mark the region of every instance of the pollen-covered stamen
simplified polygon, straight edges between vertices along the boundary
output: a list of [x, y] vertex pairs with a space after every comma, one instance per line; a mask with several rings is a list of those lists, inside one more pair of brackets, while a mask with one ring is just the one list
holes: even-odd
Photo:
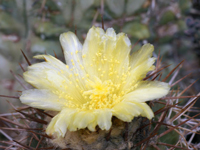
[[118, 90], [119, 85], [115, 85], [111, 80], [107, 80], [103, 82], [99, 79], [95, 79], [97, 80], [94, 82], [90, 82], [91, 90], [85, 91], [84, 90], [83, 95], [87, 100], [88, 98], [88, 102], [83, 104], [81, 108], [82, 110], [87, 109], [91, 110], [95, 109], [108, 108], [112, 108], [113, 106], [121, 101], [121, 94], [117, 93], [117, 88]]
[[[130, 71], [131, 67], [127, 68], [129, 69], [122, 68], [122, 72], [117, 72], [116, 73], [115, 68], [117, 64], [117, 60], [111, 59], [109, 60], [109, 67], [108, 72], [105, 72], [105, 68], [103, 68], [107, 66], [101, 66], [97, 69], [103, 75], [98, 78], [99, 77], [96, 77], [91, 80], [87, 74], [85, 76], [81, 77], [81, 75], [77, 73], [76, 72], [74, 67], [70, 68], [71, 73], [67, 75], [69, 80], [70, 80], [70, 86], [75, 86], [75, 89], [73, 90], [73, 95], [71, 95], [72, 93], [67, 91], [71, 90], [66, 83], [66, 81], [63, 81], [62, 88], [63, 86], [65, 92], [56, 91], [55, 94], [59, 95], [60, 98], [63, 98], [67, 100], [65, 101], [70, 101], [70, 103], [66, 103], [65, 106], [71, 108], [76, 108], [80, 110], [85, 110], [89, 109], [89, 110], [105, 108], [112, 108], [113, 106], [121, 101], [123, 96], [133, 90], [134, 86], [131, 87], [125, 90], [122, 90], [122, 86], [127, 83], [127, 79], [130, 75]], [[106, 80], [103, 79], [104, 75], [112, 77], [113, 75], [112, 79]], [[64, 75], [62, 69], [59, 73], [59, 75]], [[115, 78], [115, 76], [119, 76], [119, 78]], [[67, 65], [66, 68], [68, 68], [69, 69]], [[85, 83], [84, 85], [82, 84]]]

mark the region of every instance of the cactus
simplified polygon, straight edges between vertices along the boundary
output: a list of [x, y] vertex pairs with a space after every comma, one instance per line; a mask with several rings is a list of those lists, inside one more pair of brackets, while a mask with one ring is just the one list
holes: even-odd
[[[84, 2], [77, 0], [47, 0], [38, 1], [36, 0], [14, 0], [8, 1], [4, 0], [0, 2], [1, 8], [0, 17], [2, 21], [0, 27], [0, 62], [6, 66], [0, 68], [1, 77], [0, 82], [1, 95], [0, 100], [2, 108], [0, 118], [0, 148], [5, 149], [60, 149], [64, 148], [73, 149], [157, 149], [199, 149], [197, 137], [199, 130], [199, 121], [198, 117], [199, 109], [195, 107], [199, 94], [195, 95], [198, 91], [198, 84], [192, 78], [196, 78], [195, 73], [188, 75], [199, 67], [196, 60], [197, 56], [188, 49], [192, 47], [190, 41], [195, 40], [184, 36], [193, 32], [194, 25], [190, 25], [187, 19], [187, 27], [184, 21], [186, 15], [194, 14], [191, 1], [180, 0], [179, 2], [169, 2], [161, 0], [155, 1], [141, 0], [143, 1], [126, 1], [114, 2], [107, 0], [96, 1], [86, 0]], [[148, 41], [156, 47], [156, 52], [152, 55], [157, 58], [155, 71], [149, 73], [143, 80], [152, 80], [164, 81], [170, 84], [171, 90], [167, 96], [147, 103], [153, 110], [155, 117], [151, 120], [141, 117], [136, 117], [130, 122], [124, 122], [113, 116], [112, 121], [113, 125], [109, 131], [102, 130], [97, 126], [96, 132], [92, 132], [87, 129], [81, 129], [75, 132], [67, 131], [65, 138], [56, 139], [51, 137], [45, 133], [46, 127], [55, 113], [50, 111], [46, 111], [22, 105], [19, 100], [22, 91], [31, 87], [21, 78], [29, 63], [32, 64], [39, 61], [30, 58], [34, 55], [47, 53], [55, 56], [63, 61], [64, 57], [58, 41], [58, 36], [63, 32], [70, 31], [75, 32], [81, 41], [84, 41], [88, 29], [93, 25], [98, 26], [102, 26], [102, 17], [104, 28], [113, 27], [117, 32], [121, 31], [126, 32], [133, 43], [137, 43], [132, 47], [132, 52], [139, 49], [141, 45]], [[20, 49], [24, 51], [24, 56], [20, 53]], [[184, 63], [180, 60], [187, 59]], [[198, 23], [195, 27], [195, 32], [197, 29]], [[197, 36], [198, 32], [192, 33]], [[12, 108], [12, 112], [8, 111]]]
[[[121, 121], [113, 116], [112, 122], [113, 124], [110, 130], [106, 131], [99, 128], [98, 127], [96, 132], [92, 132], [87, 129], [82, 129], [75, 132], [67, 131], [65, 138], [61, 138], [55, 139], [46, 135], [45, 130], [46, 126], [51, 118], [56, 114], [49, 111], [48, 112], [27, 106], [16, 108], [11, 102], [10, 104], [16, 112], [12, 113], [6, 113], [1, 115], [0, 118], [4, 124], [4, 126], [0, 128], [9, 132], [3, 133], [10, 141], [4, 142], [5, 147], [8, 143], [8, 147], [25, 148], [31, 149], [34, 148], [43, 149], [41, 148], [52, 149], [56, 148], [58, 149], [62, 148], [79, 149], [135, 149], [139, 148], [146, 149], [164, 149], [168, 148], [187, 149], [198, 149], [198, 144], [193, 143], [193, 139], [199, 127], [199, 119], [195, 118], [200, 114], [193, 115], [191, 118], [187, 113], [198, 112], [198, 108], [193, 107], [199, 96], [199, 94], [194, 96], [182, 96], [196, 81], [187, 87], [182, 91], [178, 89], [176, 90], [173, 88], [187, 76], [186, 76], [174, 82], [180, 67], [183, 63], [182, 60], [162, 81], [170, 79], [169, 82], [172, 88], [170, 94], [166, 97], [155, 100], [148, 104], [154, 109], [155, 118], [149, 122], [147, 118], [137, 117], [129, 123]], [[159, 56], [156, 66], [156, 70], [147, 76], [144, 80], [161, 80], [162, 72], [167, 66], [163, 67]], [[191, 98], [183, 105], [180, 104], [182, 99]], [[0, 95], [3, 97], [19, 99], [19, 97]], [[169, 78], [170, 74], [173, 77]]]

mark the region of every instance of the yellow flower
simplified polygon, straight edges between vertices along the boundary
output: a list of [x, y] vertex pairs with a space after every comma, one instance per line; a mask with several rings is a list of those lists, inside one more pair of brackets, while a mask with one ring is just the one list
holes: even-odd
[[63, 48], [66, 62], [66, 64], [50, 55], [40, 55], [33, 57], [39, 59], [43, 59], [46, 61], [35, 64], [28, 67], [28, 71], [24, 72], [24, 79], [36, 88], [23, 91], [20, 98], [21, 102], [33, 107], [47, 110], [60, 111], [51, 121], [46, 130], [47, 135], [56, 135], [59, 137], [64, 137], [67, 130], [72, 131], [79, 129], [87, 128], [91, 131], [95, 131], [95, 127], [98, 125], [102, 130], [109, 130], [112, 124], [111, 119], [114, 116], [125, 122], [131, 122], [135, 116], [143, 116], [151, 119], [154, 115], [150, 107], [144, 102], [165, 96], [169, 91], [169, 85], [166, 83], [155, 81], [144, 81], [142, 80], [148, 72], [154, 69], [155, 58], [152, 58], [153, 46], [150, 44], [146, 44], [138, 51], [130, 55], [131, 45], [129, 38], [123, 33], [116, 34], [113, 28], [108, 28], [105, 34], [104, 29], [92, 27], [89, 31], [83, 46], [79, 41], [74, 33], [70, 32], [64, 33], [60, 35], [60, 41]]

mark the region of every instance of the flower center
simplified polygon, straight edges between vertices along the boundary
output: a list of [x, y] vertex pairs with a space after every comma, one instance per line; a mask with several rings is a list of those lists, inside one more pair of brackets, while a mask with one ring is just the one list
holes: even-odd
[[121, 95], [117, 94], [117, 90], [119, 89], [119, 86], [114, 84], [113, 83], [111, 80], [104, 81], [102, 84], [101, 80], [97, 79], [95, 82], [91, 82], [90, 85], [92, 88], [91, 90], [85, 91], [83, 92], [83, 96], [88, 99], [88, 102], [84, 103], [81, 109], [87, 109], [91, 110], [94, 109], [111, 108], [117, 103], [119, 103], [121, 100]]

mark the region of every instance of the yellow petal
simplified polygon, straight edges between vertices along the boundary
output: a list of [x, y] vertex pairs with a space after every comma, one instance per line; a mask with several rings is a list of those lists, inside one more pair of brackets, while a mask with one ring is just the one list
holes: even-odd
[[[63, 48], [65, 58], [66, 62], [70, 69], [73, 76], [75, 76], [75, 81], [80, 87], [81, 89], [82, 87], [84, 91], [85, 87], [86, 89], [84, 80], [81, 79], [83, 78], [87, 79], [87, 75], [85, 71], [85, 66], [83, 65], [82, 58], [82, 45], [74, 33], [70, 32], [67, 32], [60, 35], [60, 42]], [[78, 84], [77, 82], [78, 80]]]
[[82, 52], [82, 45], [79, 41], [75, 34], [71, 32], [67, 32], [60, 35], [60, 41], [61, 45], [63, 48], [64, 53], [66, 62], [70, 67], [71, 68], [75, 67], [77, 69], [80, 71], [82, 70], [80, 67], [81, 64], [82, 66], [82, 60], [81, 56]]
[[57, 70], [62, 70], [67, 72], [67, 69], [65, 64], [59, 60], [54, 57], [50, 55], [37, 55], [32, 58], [40, 59], [43, 59], [47, 62], [43, 62], [32, 65], [30, 66], [36, 70], [36, 69], [40, 69], [39, 70], [43, 68], [47, 68]]
[[141, 115], [142, 111], [143, 112], [142, 108], [138, 107], [139, 106], [133, 103], [127, 102], [121, 102], [119, 103], [112, 108], [113, 115], [117, 117], [119, 119], [126, 122], [131, 122], [133, 118], [138, 116]]
[[46, 133], [49, 135], [53, 135], [55, 132], [58, 137], [64, 137], [68, 127], [71, 122], [73, 117], [76, 112], [76, 110], [75, 109], [71, 109], [67, 108], [65, 109], [64, 109], [52, 119], [46, 130]]
[[155, 61], [155, 58], [148, 58], [148, 59], [142, 62], [142, 63], [135, 67], [130, 70], [130, 73], [127, 78], [126, 81], [122, 87], [122, 91], [123, 89], [124, 91], [128, 89], [132, 89], [130, 88], [133, 87], [137, 82], [142, 80], [145, 76], [146, 78], [146, 74], [150, 71], [154, 70], [154, 66], [153, 65]]
[[134, 104], [135, 104], [142, 109], [144, 110], [141, 112], [141, 116], [146, 117], [149, 119], [152, 119], [154, 116], [154, 114], [151, 108], [145, 103], [140, 103], [134, 102]]
[[54, 135], [61, 136], [62, 134], [62, 132], [55, 132], [55, 125], [59, 117], [59, 115], [57, 115], [52, 118], [50, 123], [49, 124], [46, 129], [46, 134], [51, 136]]
[[92, 27], [87, 35], [86, 39], [83, 45], [83, 53], [82, 55], [83, 59], [83, 63], [85, 67], [87, 72], [90, 76], [92, 79], [94, 75], [95, 76], [99, 78], [103, 81], [110, 79], [117, 82], [119, 81], [117, 78], [127, 71], [129, 63], [129, 55], [131, 46], [130, 41], [126, 35], [121, 33], [120, 34], [116, 35], [115, 31], [111, 28], [107, 29], [106, 33], [102, 30], [104, 29]]
[[152, 119], [152, 117], [154, 117], [153, 111], [151, 109], [146, 103], [129, 102], [128, 102], [124, 101], [125, 102], [122, 102], [113, 107], [113, 115], [120, 119], [121, 120], [126, 122], [130, 122], [132, 121], [134, 117], [136, 117], [140, 115], [144, 117], [147, 117], [148, 119]]
[[23, 74], [25, 81], [29, 83], [35, 87], [41, 89], [49, 89], [50, 84], [47, 80], [47, 76], [45, 72], [49, 70], [49, 71], [56, 72], [55, 76], [58, 76], [58, 73], [61, 73], [61, 71], [66, 75], [70, 74], [69, 70], [67, 69], [65, 64], [62, 63], [62, 62], [55, 58], [49, 55], [38, 55], [33, 58], [41, 59], [45, 59], [47, 61], [45, 62], [37, 63], [28, 67], [28, 71], [27, 71]]
[[154, 70], [155, 66], [153, 65], [156, 59], [154, 58], [155, 57], [151, 58], [153, 50], [154, 50], [153, 46], [150, 44], [144, 44], [141, 49], [133, 53], [130, 57], [130, 71], [126, 73], [126, 78], [121, 87], [122, 92], [123, 91], [127, 91], [127, 89], [131, 89], [136, 83], [144, 78], [148, 72]]
[[66, 96], [66, 100], [70, 100], [69, 97], [74, 98], [75, 102], [80, 103], [84, 102], [83, 96], [81, 94], [81, 90], [85, 90], [86, 89], [85, 80], [81, 80], [83, 78], [79, 73], [78, 76], [70, 70], [61, 62], [51, 56], [41, 55], [40, 55], [36, 57], [39, 58], [44, 58], [47, 62], [38, 63], [33, 65], [29, 66], [27, 71], [23, 74], [25, 81], [37, 88], [40, 89], [47, 89], [49, 90], [60, 97], [65, 98]]
[[40, 90], [34, 89], [31, 89], [23, 91], [21, 96], [20, 97], [20, 101], [23, 103], [36, 108], [48, 110], [60, 111], [63, 107], [65, 103], [65, 100], [63, 99], [58, 98], [56, 95], [51, 92], [47, 90]]
[[131, 68], [134, 68], [138, 66], [149, 58], [151, 57], [154, 50], [154, 49], [153, 45], [152, 45], [148, 43], [148, 44], [143, 45], [140, 50], [137, 51], [131, 54], [130, 59], [130, 64]]
[[74, 126], [78, 128], [78, 129], [82, 129], [86, 128], [89, 124], [93, 122], [95, 118], [94, 114], [90, 111], [83, 111], [79, 112], [74, 116], [73, 125]]
[[155, 99], [160, 98], [168, 94], [170, 88], [169, 84], [163, 82], [155, 81], [142, 81], [144, 82], [140, 82], [136, 89], [132, 92], [128, 94], [127, 93], [124, 97], [125, 102], [126, 101], [139, 102], [143, 102]]
[[112, 116], [112, 113], [110, 109], [98, 109], [100, 110], [95, 110], [95, 111], [97, 114], [97, 123], [99, 127], [103, 130], [109, 130], [112, 124], [111, 120]]
[[97, 125], [97, 121], [95, 117], [95, 120], [88, 125], [87, 128], [91, 131], [95, 131], [97, 129], [95, 129]]

